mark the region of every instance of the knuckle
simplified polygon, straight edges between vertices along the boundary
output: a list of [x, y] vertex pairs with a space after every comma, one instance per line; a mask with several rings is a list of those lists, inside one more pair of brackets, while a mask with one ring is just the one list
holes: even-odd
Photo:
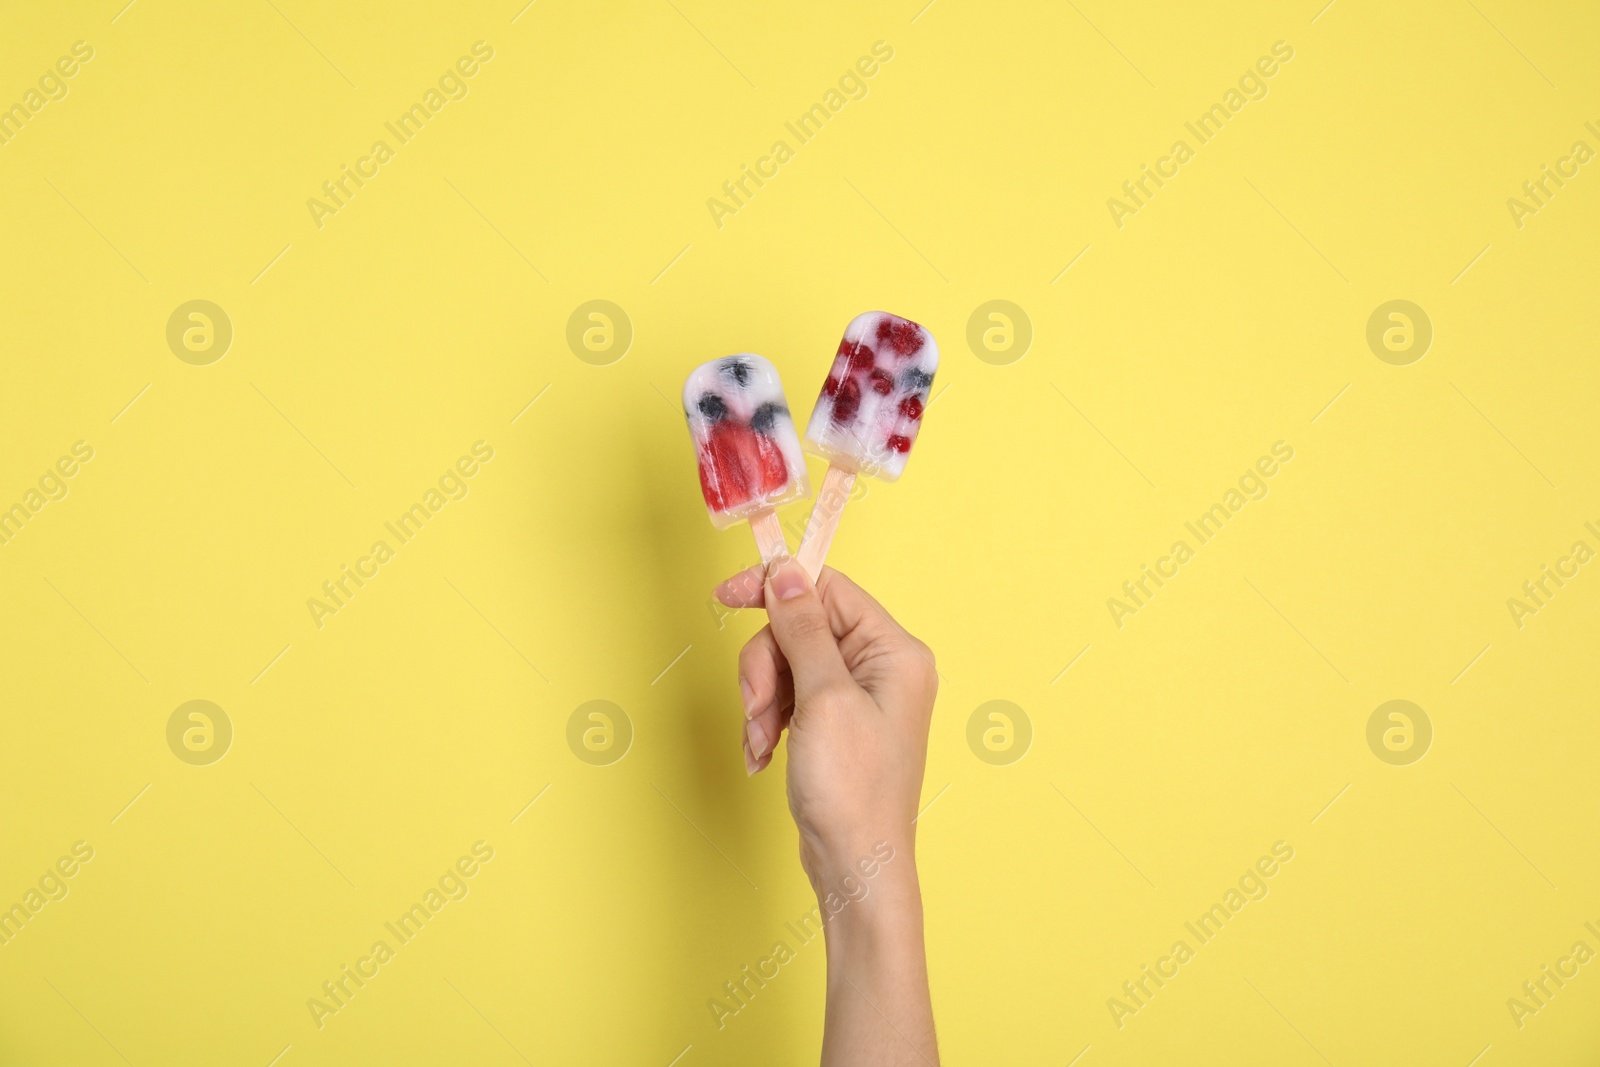
[[931, 697], [937, 692], [939, 677], [934, 654], [931, 648], [924, 643], [913, 638], [915, 654], [914, 667], [917, 678], [923, 690]]
[[744, 645], [739, 654], [738, 661], [741, 673], [746, 673], [747, 668], [757, 663], [765, 652], [765, 648], [758, 638], [753, 638]]
[[819, 611], [804, 611], [795, 615], [789, 620], [788, 629], [791, 638], [801, 642], [811, 642], [824, 638], [832, 639], [832, 635], [826, 617]]
[[938, 674], [935, 654], [932, 648], [925, 642], [907, 632], [905, 636], [907, 640], [908, 654], [908, 659], [918, 665], [922, 674], [927, 677], [937, 678]]
[[759, 658], [751, 652], [748, 646], [739, 656], [737, 666], [737, 675], [739, 679], [749, 681], [753, 683], [760, 677], [762, 672]]
[[752, 681], [770, 676], [779, 670], [779, 662], [772, 642], [759, 633], [747, 642], [740, 651], [737, 662], [739, 675]]

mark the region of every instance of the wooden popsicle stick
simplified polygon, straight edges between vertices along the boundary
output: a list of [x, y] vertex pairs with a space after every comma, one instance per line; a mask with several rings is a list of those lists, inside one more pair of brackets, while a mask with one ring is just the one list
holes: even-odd
[[845, 505], [850, 495], [857, 473], [831, 464], [824, 477], [798, 551], [797, 558], [813, 581], [816, 581], [829, 549]]
[[790, 554], [781, 524], [774, 509], [769, 508], [750, 516], [749, 524], [754, 534], [763, 564], [771, 564], [775, 559], [786, 557]]

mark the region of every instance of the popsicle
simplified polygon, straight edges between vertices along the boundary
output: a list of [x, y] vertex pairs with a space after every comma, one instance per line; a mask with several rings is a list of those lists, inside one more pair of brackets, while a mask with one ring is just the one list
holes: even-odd
[[804, 448], [830, 462], [796, 557], [815, 581], [826, 556], [842, 512], [858, 474], [894, 482], [903, 473], [910, 450], [918, 434], [938, 361], [938, 346], [931, 334], [915, 322], [884, 312], [867, 312], [856, 317], [847, 327], [807, 428]]
[[684, 384], [683, 407], [697, 457], [701, 488], [713, 524], [720, 530], [747, 520], [755, 536], [763, 564], [790, 553], [775, 511], [778, 506], [807, 496], [809, 487], [803, 456], [777, 371], [764, 357], [746, 353], [705, 362], [692, 371]]

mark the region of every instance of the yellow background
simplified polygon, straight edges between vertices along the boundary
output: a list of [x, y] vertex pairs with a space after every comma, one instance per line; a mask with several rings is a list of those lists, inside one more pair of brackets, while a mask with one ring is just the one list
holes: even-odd
[[[322, 5], [109, 0], [8, 9], [0, 39], [0, 103], [18, 100], [79, 39], [96, 54], [0, 153], [5, 229], [0, 504], [16, 502], [79, 439], [96, 455], [1, 553], [0, 903], [10, 904], [79, 839], [96, 855], [0, 954], [0, 1064], [807, 1064], [819, 1051], [824, 955], [813, 943], [720, 1031], [705, 1003], [809, 909], [780, 772], [744, 777], [734, 659], [760, 613], [718, 618], [707, 591], [755, 556], [748, 534], [707, 524], [675, 396], [691, 365], [745, 349], [773, 359], [803, 420], [843, 325], [869, 307], [917, 318], [942, 342], [938, 394], [906, 476], [850, 507], [832, 557], [938, 651], [941, 675], [919, 833], [933, 993], [947, 1063], [1580, 1065], [1600, 1058], [1600, 964], [1591, 963], [1519, 1030], [1505, 1002], [1600, 923], [1594, 720], [1600, 575], [1592, 562], [1519, 630], [1505, 602], [1598, 524], [1594, 259], [1600, 176], [1592, 162], [1519, 230], [1505, 202], [1600, 122], [1593, 6], [1434, 0], [1419, 4], [1002, 5], [952, 1], [761, 7], [697, 0]], [[305, 1005], [479, 839], [496, 857], [321, 1030]], [[305, 603], [481, 439], [495, 458], [335, 616], [316, 627]], [[1123, 628], [1105, 604], [1280, 439], [1296, 457]], [[495, 58], [336, 215], [315, 226], [306, 203], [480, 39]], [[1120, 230], [1105, 204], [1280, 39], [1295, 57]], [[720, 229], [705, 203], [881, 39], [895, 58]], [[1280, 839], [1296, 858], [1120, 1029], [1106, 1005]], [[1391, 298], [1419, 303], [1435, 328], [1423, 360], [1391, 367], [1366, 346], [1367, 317]], [[192, 298], [225, 308], [236, 334], [224, 359], [193, 367], [167, 348], [167, 318]], [[166, 744], [168, 716], [193, 698], [222, 706], [236, 733], [220, 763], [188, 766]], [[1391, 698], [1423, 707], [1435, 734], [1421, 762], [1392, 767], [1367, 747], [1367, 718]], [[617, 363], [582, 363], [565, 343], [568, 315], [593, 298], [625, 308], [635, 339]], [[619, 763], [591, 767], [567, 748], [568, 716], [597, 698], [624, 708], [635, 738]], [[967, 747], [967, 717], [991, 699], [1024, 708], [1035, 736], [1021, 761], [993, 767]], [[1035, 337], [1020, 361], [982, 363], [965, 341], [973, 309], [999, 298], [1024, 308]]]

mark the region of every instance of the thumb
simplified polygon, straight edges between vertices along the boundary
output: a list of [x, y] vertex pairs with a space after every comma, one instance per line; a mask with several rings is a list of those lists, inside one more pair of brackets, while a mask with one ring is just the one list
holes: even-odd
[[803, 695], [852, 681], [831, 628], [828, 615], [814, 584], [800, 563], [791, 557], [783, 557], [771, 562], [766, 571], [764, 597], [772, 632], [790, 667], [795, 686], [797, 707]]

